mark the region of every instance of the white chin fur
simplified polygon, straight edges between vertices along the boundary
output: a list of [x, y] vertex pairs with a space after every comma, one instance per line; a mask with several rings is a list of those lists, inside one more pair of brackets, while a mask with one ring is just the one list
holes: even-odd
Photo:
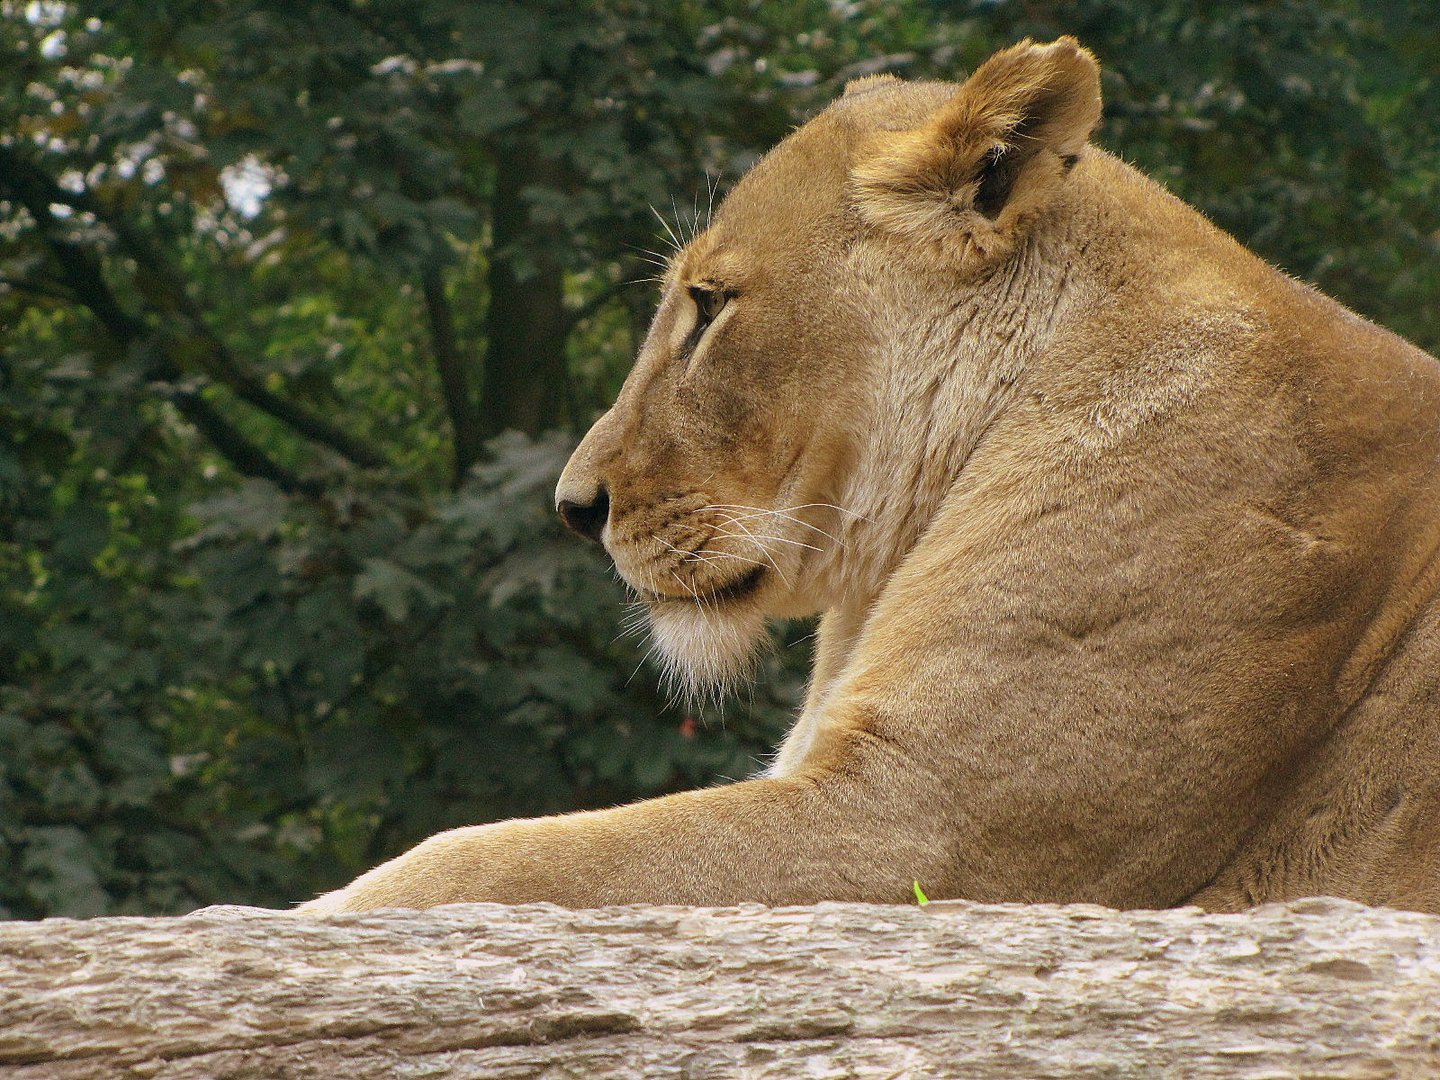
[[682, 602], [654, 604], [648, 611], [652, 635], [665, 668], [667, 682], [692, 701], [717, 698], [748, 673], [759, 644], [766, 639], [764, 616], [750, 604], [735, 605], [735, 610], [717, 611]]

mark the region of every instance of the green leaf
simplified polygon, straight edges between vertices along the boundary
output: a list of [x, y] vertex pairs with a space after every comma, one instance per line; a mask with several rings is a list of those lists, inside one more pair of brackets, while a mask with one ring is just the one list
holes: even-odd
[[244, 482], [235, 490], [195, 503], [191, 508], [192, 514], [206, 526], [186, 542], [186, 546], [196, 546], [212, 540], [249, 536], [264, 540], [272, 538], [283, 524], [289, 508], [289, 500], [278, 488], [264, 480], [252, 479]]
[[445, 600], [444, 594], [430, 586], [424, 579], [389, 560], [381, 558], [369, 558], [364, 561], [362, 571], [355, 577], [354, 594], [357, 599], [368, 600], [380, 607], [392, 622], [401, 622], [409, 615], [413, 601], [417, 600], [428, 605], [436, 605]]

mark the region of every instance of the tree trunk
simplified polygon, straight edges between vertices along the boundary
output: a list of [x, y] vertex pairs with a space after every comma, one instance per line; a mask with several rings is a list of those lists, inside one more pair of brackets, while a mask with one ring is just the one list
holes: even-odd
[[623, 908], [595, 911], [466, 904], [425, 913], [353, 915], [315, 921], [244, 909], [212, 909], [184, 919], [108, 919], [0, 924], [0, 1072], [7, 1080], [296, 1078], [745, 1077], [1187, 1078], [1440, 1077], [1440, 918], [1312, 899], [1231, 916], [1189, 910], [1121, 913], [1090, 906], [993, 906], [954, 902], [918, 908], [841, 905], [780, 909]]
[[471, 391], [469, 358], [460, 346], [442, 271], [438, 263], [431, 263], [422, 272], [422, 288], [430, 329], [433, 352], [453, 437], [452, 486], [459, 487], [470, 467], [480, 459], [484, 437], [480, 427], [480, 418]]
[[487, 439], [509, 428], [533, 434], [569, 421], [569, 384], [565, 345], [569, 324], [563, 304], [563, 271], [556, 252], [557, 240], [553, 229], [534, 223], [522, 191], [531, 184], [555, 185], [559, 168], [534, 155], [518, 151], [498, 156], [496, 186], [492, 207], [492, 232], [486, 348], [481, 401], [482, 432]]

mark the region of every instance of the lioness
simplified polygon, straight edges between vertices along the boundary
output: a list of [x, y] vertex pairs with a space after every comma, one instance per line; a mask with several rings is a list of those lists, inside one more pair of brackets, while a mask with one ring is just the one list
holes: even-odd
[[917, 879], [933, 897], [1160, 907], [1192, 902], [1219, 911], [1315, 893], [1440, 911], [1440, 367], [1434, 359], [1267, 265], [1138, 172], [1087, 142], [1102, 113], [1096, 60], [1071, 38], [1000, 51], [961, 85], [867, 78], [777, 147], [736, 186], [707, 228], [673, 257], [654, 324], [618, 400], [579, 446], [558, 484], [558, 509], [575, 529], [602, 542], [645, 605], [658, 647], [680, 676], [701, 687], [741, 673], [769, 618], [824, 612], [805, 710], [763, 777], [618, 808], [448, 831], [300, 910], [311, 913], [468, 901], [697, 904], [905, 901]]

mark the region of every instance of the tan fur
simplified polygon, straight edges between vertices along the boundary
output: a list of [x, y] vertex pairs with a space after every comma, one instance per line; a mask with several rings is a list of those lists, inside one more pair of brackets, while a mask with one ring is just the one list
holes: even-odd
[[[302, 910], [310, 913], [476, 900], [565, 904], [904, 901], [917, 878], [932, 896], [1162, 907], [1189, 901], [1222, 910], [1313, 893], [1440, 911], [1440, 367], [1432, 358], [1274, 270], [1133, 169], [1086, 143], [1100, 113], [1097, 65], [1072, 39], [997, 53], [963, 85], [867, 80], [787, 139], [735, 188], [708, 229], [676, 256], [651, 333], [614, 408], [593, 427], [560, 480], [559, 498], [583, 507], [605, 489], [611, 504], [603, 538], [625, 580], [646, 600], [658, 645], [680, 677], [702, 687], [741, 673], [770, 616], [823, 613], [814, 677], [803, 714], [765, 777], [603, 811], [446, 832]], [[690, 355], [697, 285], [730, 297]], [[758, 570], [749, 592], [726, 593]]]

